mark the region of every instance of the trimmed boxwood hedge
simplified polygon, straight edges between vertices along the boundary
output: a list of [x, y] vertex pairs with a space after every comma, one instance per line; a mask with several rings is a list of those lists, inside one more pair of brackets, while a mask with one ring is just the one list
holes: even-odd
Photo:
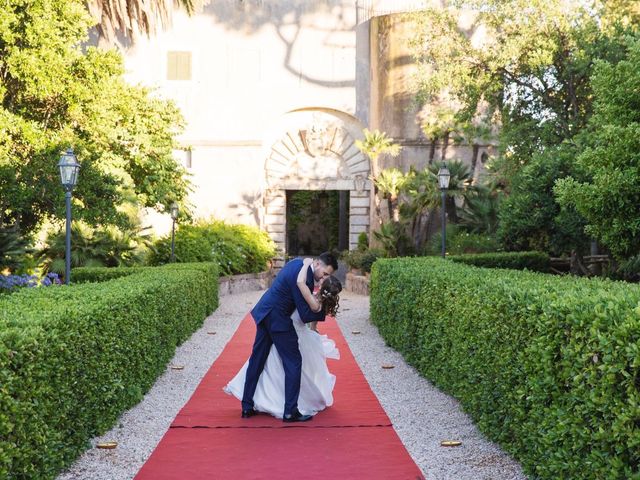
[[532, 251], [530, 252], [515, 252], [493, 253], [454, 255], [446, 257], [452, 261], [487, 268], [503, 268], [521, 270], [527, 269], [531, 271], [546, 272], [550, 272], [550, 258], [546, 253]]
[[596, 279], [575, 278], [511, 270], [489, 270], [432, 258], [414, 259], [380, 259], [374, 264], [371, 279], [371, 318], [389, 345], [398, 350], [426, 377], [444, 390], [458, 398], [482, 431], [513, 455], [534, 479], [640, 479], [640, 288], [635, 285]]
[[[216, 264], [185, 264], [153, 268], [134, 269], [131, 274], [100, 283], [28, 289], [0, 299], [0, 478], [23, 479], [51, 479], [89, 446], [88, 440], [110, 429], [122, 413], [139, 402], [165, 368], [177, 346], [189, 337], [218, 305], [218, 272]], [[100, 269], [92, 269], [97, 277]]]

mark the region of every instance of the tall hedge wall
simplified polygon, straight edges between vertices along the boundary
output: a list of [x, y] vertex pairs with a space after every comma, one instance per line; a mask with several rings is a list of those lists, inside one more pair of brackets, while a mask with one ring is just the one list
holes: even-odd
[[432, 258], [415, 259], [380, 259], [374, 265], [371, 278], [371, 317], [388, 344], [401, 352], [409, 362], [439, 387], [458, 398], [482, 431], [516, 457], [534, 479], [640, 479], [640, 288], [636, 285], [508, 270], [484, 269]]
[[179, 267], [171, 266], [141, 269], [131, 274], [100, 283], [28, 289], [0, 299], [0, 478], [23, 479], [51, 479], [87, 448], [89, 439], [108, 430], [123, 412], [138, 403], [164, 370], [176, 347], [191, 335], [217, 306], [218, 271], [215, 264], [184, 264]]

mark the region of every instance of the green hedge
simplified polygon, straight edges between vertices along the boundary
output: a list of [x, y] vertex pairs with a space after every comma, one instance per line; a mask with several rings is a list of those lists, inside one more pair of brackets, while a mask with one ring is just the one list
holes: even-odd
[[[258, 273], [267, 269], [269, 261], [276, 255], [275, 243], [271, 240], [268, 234], [256, 227], [244, 225], [228, 224], [222, 221], [202, 222], [195, 225], [182, 225], [175, 233], [175, 261], [179, 263], [194, 262], [214, 262], [218, 264], [221, 275], [231, 275], [249, 273]], [[151, 266], [169, 263], [171, 256], [171, 235], [158, 239], [148, 258], [148, 262]]]
[[531, 271], [546, 272], [550, 272], [550, 258], [547, 254], [539, 252], [532, 251], [530, 252], [516, 252], [494, 253], [470, 254], [447, 256], [448, 259], [455, 262], [487, 268], [502, 268], [520, 270], [526, 269]]
[[534, 479], [640, 479], [640, 287], [629, 284], [510, 270], [489, 270], [431, 258], [414, 259], [380, 259], [374, 264], [371, 279], [371, 317], [388, 344], [402, 353], [408, 361], [439, 387], [458, 398], [482, 431], [515, 456]]
[[[215, 264], [185, 265], [145, 268], [126, 276], [99, 283], [28, 289], [0, 299], [0, 478], [23, 479], [51, 479], [89, 446], [87, 441], [111, 428], [122, 413], [138, 403], [165, 369], [177, 346], [189, 337], [218, 305], [218, 270]], [[92, 269], [97, 276], [100, 269]]]

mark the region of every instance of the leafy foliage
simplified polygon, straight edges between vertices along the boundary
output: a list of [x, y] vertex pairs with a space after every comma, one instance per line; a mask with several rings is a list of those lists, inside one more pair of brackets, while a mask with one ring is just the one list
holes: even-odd
[[598, 63], [593, 80], [595, 100], [595, 111], [583, 140], [584, 147], [579, 152], [576, 162], [585, 172], [586, 178], [573, 177], [558, 181], [555, 191], [558, 195], [560, 203], [576, 210], [586, 219], [586, 229], [619, 259], [625, 259], [640, 253], [640, 173], [638, 169], [640, 161], [640, 37], [629, 41], [628, 58], [616, 64], [604, 62]]
[[[72, 249], [71, 254], [71, 268], [82, 267], [108, 267], [131, 266], [143, 263], [148, 249], [151, 244], [151, 239], [145, 228], [135, 227], [126, 230], [111, 226], [95, 229], [82, 222], [73, 222], [71, 230]], [[46, 241], [47, 246], [40, 251], [40, 259], [44, 271], [49, 271], [64, 275], [65, 267], [65, 243], [66, 235], [65, 230], [59, 230], [50, 234]]]
[[586, 251], [590, 239], [584, 232], [585, 223], [583, 217], [571, 207], [560, 207], [553, 194], [553, 188], [557, 180], [574, 175], [577, 169], [574, 165], [575, 148], [569, 145], [564, 145], [537, 155], [516, 174], [512, 181], [511, 192], [501, 203], [498, 214], [499, 218], [498, 237], [506, 250], [533, 250], [549, 252], [556, 255], [568, 254], [573, 250]]
[[0, 298], [0, 421], [0, 478], [31, 479], [52, 479], [86, 449], [91, 438], [110, 429], [123, 412], [138, 403], [165, 369], [177, 346], [189, 337], [218, 305], [218, 273], [215, 264], [184, 265], [137, 269], [135, 273], [99, 284], [73, 285], [69, 287], [24, 289], [17, 293]]
[[640, 349], [640, 288], [628, 284], [509, 270], [488, 270], [431, 258], [415, 259], [380, 259], [373, 266], [370, 284], [371, 298], [371, 318], [385, 340], [432, 382], [457, 398], [484, 433], [516, 458], [533, 479], [631, 479], [640, 477], [640, 439], [637, 422], [637, 406], [640, 402], [637, 378]]
[[550, 271], [550, 258], [547, 254], [539, 252], [503, 252], [499, 253], [487, 253], [460, 255], [454, 255], [447, 257], [450, 261], [486, 268], [495, 268], [536, 271], [545, 273]]
[[17, 226], [7, 227], [0, 226], [0, 271], [7, 269], [13, 271], [20, 269], [26, 254], [31, 251], [29, 244], [29, 240], [23, 236]]
[[631, 7], [615, 11], [604, 1], [589, 2], [556, 0], [547, 1], [503, 0], [461, 0], [452, 2], [452, 6], [466, 10], [473, 18], [472, 25], [461, 27], [458, 22], [459, 10], [435, 8], [411, 15], [417, 23], [416, 34], [412, 44], [421, 69], [419, 76], [420, 99], [426, 106], [424, 130], [432, 136], [442, 136], [444, 132], [451, 132], [470, 141], [488, 136], [500, 124], [503, 170], [507, 178], [536, 152], [572, 137], [584, 127], [591, 111], [591, 90], [589, 82], [594, 59], [603, 58], [614, 60], [620, 58], [622, 37], [633, 28], [633, 16], [625, 15]]
[[123, 78], [123, 61], [118, 52], [83, 47], [91, 21], [82, 2], [75, 0], [35, 1], [10, 0], [0, 11], [0, 191], [0, 224], [19, 224], [24, 235], [31, 235], [47, 217], [64, 218], [64, 204], [57, 166], [60, 152], [69, 146], [73, 146], [81, 164], [78, 184], [74, 192], [75, 216], [91, 225], [126, 225], [126, 216], [118, 208], [128, 199], [140, 205], [163, 210], [172, 202], [185, 199], [189, 188], [183, 168], [173, 159], [172, 151], [176, 146], [174, 137], [182, 127], [182, 119], [175, 105], [154, 97], [148, 89], [128, 85]]
[[[471, 233], [453, 224], [449, 224], [446, 228], [446, 253], [451, 255], [476, 253], [495, 252], [501, 249], [500, 245], [495, 236], [483, 233]], [[436, 255], [441, 254], [442, 236], [441, 232], [437, 232], [431, 238], [425, 249], [425, 254]]]
[[[194, 225], [183, 225], [178, 228], [175, 235], [175, 258], [176, 262], [188, 263], [193, 262], [216, 262], [222, 275], [231, 275], [245, 273], [256, 273], [264, 271], [270, 261], [275, 255], [275, 245], [267, 233], [256, 227], [241, 225], [233, 225], [220, 221], [207, 222], [203, 221]], [[154, 245], [154, 250], [149, 257], [149, 262], [152, 266], [170, 262], [171, 248], [171, 239], [170, 235], [157, 240]]]
[[378, 158], [382, 155], [388, 155], [395, 157], [399, 155], [402, 147], [394, 142], [392, 138], [387, 136], [387, 134], [378, 130], [370, 131], [366, 127], [363, 131], [364, 136], [364, 140], [356, 140], [355, 144], [358, 149], [371, 160], [373, 173], [375, 178], [377, 172]]

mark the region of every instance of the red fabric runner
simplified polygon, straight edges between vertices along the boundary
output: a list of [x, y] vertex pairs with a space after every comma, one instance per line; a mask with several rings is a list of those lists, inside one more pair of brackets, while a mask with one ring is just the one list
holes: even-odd
[[205, 376], [191, 398], [179, 413], [156, 449], [137, 475], [135, 480], [177, 479], [286, 479], [290, 478], [319, 479], [423, 479], [422, 475], [391, 426], [391, 422], [368, 385], [334, 319], [329, 318], [318, 328], [335, 341], [341, 355], [341, 360], [328, 360], [329, 370], [337, 376], [333, 406], [317, 414], [311, 422], [287, 424], [266, 414], [246, 419], [240, 418], [241, 402], [221, 390], [242, 366], [250, 354], [255, 334], [255, 324], [248, 314], [230, 341]]

